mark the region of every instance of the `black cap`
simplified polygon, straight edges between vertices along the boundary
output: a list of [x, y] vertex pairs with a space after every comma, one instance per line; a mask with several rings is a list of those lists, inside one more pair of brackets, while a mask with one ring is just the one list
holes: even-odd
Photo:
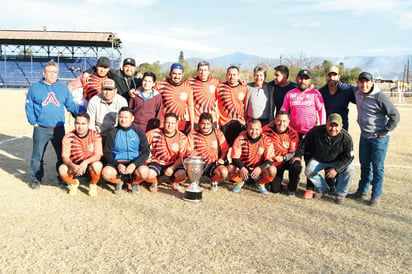
[[311, 78], [311, 74], [309, 70], [305, 69], [301, 70], [300, 70], [297, 76], [297, 77], [301, 77], [306, 76], [309, 78]]
[[371, 73], [367, 72], [361, 72], [358, 77], [358, 81], [362, 79], [363, 78], [364, 78], [370, 81], [373, 81], [373, 75]]
[[110, 69], [110, 61], [108, 57], [100, 57], [97, 62], [96, 65], [97, 66], [105, 67], [109, 67]]
[[135, 66], [136, 66], [136, 64], [135, 59], [131, 58], [126, 58], [125, 60], [124, 58], [123, 65], [124, 66], [128, 64]]

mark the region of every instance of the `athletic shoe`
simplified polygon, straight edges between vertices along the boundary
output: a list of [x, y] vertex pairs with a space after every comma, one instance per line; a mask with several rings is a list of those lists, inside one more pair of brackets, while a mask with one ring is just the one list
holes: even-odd
[[266, 189], [264, 184], [258, 184], [259, 189], [260, 193], [264, 194], [265, 195], [269, 194], [268, 193], [268, 191]]
[[69, 187], [69, 195], [73, 196], [77, 194], [78, 187], [79, 185], [79, 181], [76, 179], [75, 178], [76, 184], [70, 184]]
[[90, 184], [89, 187], [88, 195], [91, 197], [96, 197], [97, 195], [97, 185], [95, 184]]
[[323, 196], [323, 192], [315, 191], [317, 192], [314, 192], [313, 198], [315, 199], [319, 199]]
[[334, 187], [330, 187], [330, 188], [328, 192], [329, 195], [336, 195], [336, 188]]
[[288, 191], [288, 185], [286, 184], [282, 184], [281, 186], [282, 190], [286, 191], [287, 189]]
[[152, 183], [149, 189], [150, 189], [150, 192], [157, 192], [158, 190], [158, 184], [156, 183]]
[[294, 191], [292, 191], [288, 190], [287, 193], [288, 196], [291, 197], [295, 197], [296, 195]]
[[240, 192], [241, 190], [241, 189], [245, 183], [243, 180], [241, 183], [237, 183], [233, 189], [232, 191], [236, 193]]
[[122, 188], [124, 183], [122, 180], [120, 183], [116, 184], [116, 185], [114, 193], [116, 195], [121, 195], [122, 193]]
[[37, 181], [33, 181], [30, 183], [30, 187], [33, 189], [39, 189], [40, 187], [40, 182], [36, 180]]
[[355, 193], [348, 194], [347, 197], [351, 199], [360, 200], [360, 199], [362, 200], [366, 200], [368, 195], [367, 194], [355, 192]]
[[304, 194], [303, 199], [313, 199], [314, 191], [309, 189], [310, 190], [306, 190]]
[[334, 202], [337, 204], [343, 204], [344, 202], [345, 196], [337, 195], [336, 196]]
[[139, 193], [139, 185], [137, 184], [132, 184], [132, 194], [134, 195], [138, 195]]
[[179, 183], [175, 182], [173, 182], [171, 183], [173, 190], [179, 191]]
[[377, 207], [378, 206], [380, 202], [380, 198], [378, 197], [372, 197], [370, 201], [370, 206], [375, 207]]
[[211, 190], [214, 191], [218, 191], [218, 182], [216, 181], [212, 181], [211, 184]]

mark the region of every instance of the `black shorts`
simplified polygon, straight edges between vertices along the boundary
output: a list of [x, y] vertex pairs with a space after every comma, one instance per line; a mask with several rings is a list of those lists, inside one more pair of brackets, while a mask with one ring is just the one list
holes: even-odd
[[[158, 175], [156, 176], [160, 176], [164, 175], [164, 171], [169, 167], [173, 165], [174, 164], [166, 165], [162, 165], [156, 162], [150, 162], [148, 165], [149, 169], [152, 169]], [[179, 165], [174, 171], [172, 177], [177, 171], [181, 170], [185, 170], [183, 165]]]
[[220, 126], [220, 128], [224, 134], [224, 135], [229, 146], [230, 147], [232, 147], [234, 140], [239, 136], [242, 131], [246, 129], [246, 127], [241, 123], [237, 120], [233, 120], [222, 126]]
[[[218, 162], [214, 162], [212, 163], [206, 164], [206, 165], [202, 174], [202, 176], [206, 176], [206, 177], [210, 178], [214, 176], [214, 172], [217, 167], [221, 165], [222, 164], [216, 163]], [[226, 159], [224, 165], [228, 166], [228, 162]]]

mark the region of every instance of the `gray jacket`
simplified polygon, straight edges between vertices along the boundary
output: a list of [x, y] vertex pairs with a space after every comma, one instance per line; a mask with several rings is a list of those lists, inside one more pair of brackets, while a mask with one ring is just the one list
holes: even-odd
[[362, 138], [375, 138], [377, 134], [386, 135], [396, 127], [400, 120], [400, 114], [388, 96], [380, 90], [379, 86], [375, 83], [371, 91], [367, 94], [362, 94], [358, 88], [355, 92], [355, 97], [358, 114], [357, 121], [360, 127]]

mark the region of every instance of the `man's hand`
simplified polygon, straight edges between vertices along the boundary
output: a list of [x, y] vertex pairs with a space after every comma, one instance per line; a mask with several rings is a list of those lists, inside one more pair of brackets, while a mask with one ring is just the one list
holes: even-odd
[[87, 84], [90, 78], [90, 74], [86, 72], [85, 71], [82, 75], [81, 79], [83, 84]]
[[171, 167], [168, 167], [164, 172], [164, 174], [168, 177], [172, 176], [174, 171], [175, 170]]
[[262, 171], [260, 167], [255, 167], [257, 168], [254, 168], [250, 176], [252, 179], [256, 179], [260, 176]]
[[276, 158], [274, 158], [276, 162], [283, 162], [284, 160], [283, 156], [281, 155], [277, 156], [274, 157]]
[[222, 159], [218, 159], [217, 163], [220, 165], [224, 165], [225, 163], [226, 162]]
[[298, 157], [293, 157], [290, 161], [291, 165], [292, 164], [296, 161], [300, 161], [302, 160]]
[[118, 168], [119, 173], [126, 175], [127, 173], [126, 174], [127, 170], [126, 172], [127, 169], [125, 165], [124, 164], [120, 164], [119, 163]]
[[337, 173], [336, 169], [332, 168], [331, 168], [327, 170], [325, 176], [327, 178], [331, 179], [335, 178], [338, 173]]
[[129, 91], [129, 95], [132, 99], [133, 98], [137, 95], [138, 91], [137, 93], [136, 89], [130, 89]]
[[134, 163], [131, 163], [127, 166], [126, 170], [126, 174], [133, 174], [134, 170], [135, 172], [136, 166]]
[[240, 176], [244, 182], [245, 181], [249, 178], [249, 172], [247, 168], [246, 167], [242, 167], [240, 170]]

